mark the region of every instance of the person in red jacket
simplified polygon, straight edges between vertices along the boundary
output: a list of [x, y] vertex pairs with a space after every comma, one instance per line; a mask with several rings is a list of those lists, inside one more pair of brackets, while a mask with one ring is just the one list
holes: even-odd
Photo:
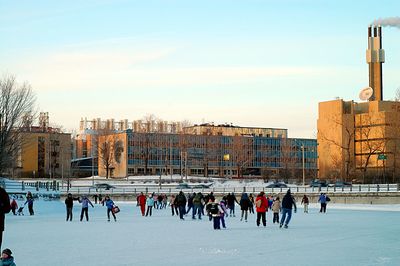
[[260, 224], [260, 220], [262, 219], [263, 226], [265, 227], [266, 225], [266, 213], [268, 209], [268, 201], [266, 197], [264, 192], [260, 192], [256, 199], [255, 204], [256, 206], [257, 218], [256, 222], [258, 227]]
[[141, 210], [142, 216], [146, 215], [145, 214], [145, 209], [146, 201], [146, 197], [142, 191], [141, 193], [137, 198], [138, 207], [139, 205]]

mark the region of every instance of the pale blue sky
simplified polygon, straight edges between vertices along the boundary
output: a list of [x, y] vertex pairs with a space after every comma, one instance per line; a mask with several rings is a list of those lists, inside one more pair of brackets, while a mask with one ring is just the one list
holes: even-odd
[[[139, 119], [150, 112], [165, 120], [189, 120], [195, 123], [205, 122], [228, 123], [243, 126], [288, 128], [290, 137], [315, 137], [318, 102], [334, 99], [337, 95], [347, 100], [358, 100], [358, 91], [368, 85], [368, 68], [364, 58], [367, 45], [367, 27], [374, 19], [399, 16], [400, 1], [309, 1], [213, 0], [191, 1], [186, 0], [132, 1], [10, 1], [0, 0], [0, 73], [13, 73], [21, 81], [28, 81], [36, 93], [40, 111], [49, 111], [51, 122], [62, 125], [69, 130], [78, 128], [80, 117], [94, 118]], [[383, 28], [383, 45], [386, 52], [386, 62], [384, 66], [384, 99], [393, 99], [396, 88], [400, 87], [400, 55], [398, 48], [400, 41], [400, 28]]]

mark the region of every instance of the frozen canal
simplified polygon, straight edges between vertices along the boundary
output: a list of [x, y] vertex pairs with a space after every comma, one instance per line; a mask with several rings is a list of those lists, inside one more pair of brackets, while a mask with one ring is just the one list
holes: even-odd
[[272, 213], [267, 214], [267, 228], [257, 228], [255, 224], [255, 215], [250, 215], [249, 222], [240, 222], [238, 207], [236, 217], [227, 218], [227, 229], [215, 232], [209, 219], [193, 220], [188, 215], [183, 222], [175, 216], [171, 216], [170, 210], [155, 210], [152, 217], [141, 217], [139, 208], [133, 203], [118, 203], [121, 209], [117, 222], [106, 222], [106, 208], [99, 205], [89, 209], [90, 221], [79, 222], [80, 204], [74, 203], [74, 221], [65, 222], [65, 206], [63, 202], [39, 200], [35, 202], [35, 216], [27, 216], [27, 208], [24, 209], [25, 216], [17, 216], [7, 215], [6, 226], [2, 248], [8, 247], [13, 251], [16, 264], [20, 266], [46, 265], [50, 266], [77, 265], [117, 266], [122, 265], [289, 265], [400, 265], [400, 206], [379, 206], [374, 209], [357, 205], [344, 206], [329, 204], [327, 214], [320, 214], [313, 204], [309, 214], [304, 214], [301, 207], [293, 217], [288, 229], [281, 229], [272, 223]]

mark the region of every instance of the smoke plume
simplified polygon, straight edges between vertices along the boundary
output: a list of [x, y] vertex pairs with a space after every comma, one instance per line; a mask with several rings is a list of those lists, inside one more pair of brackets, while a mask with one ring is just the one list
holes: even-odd
[[387, 18], [381, 18], [374, 20], [372, 24], [375, 25], [380, 25], [384, 27], [395, 27], [400, 28], [400, 17], [391, 17]]

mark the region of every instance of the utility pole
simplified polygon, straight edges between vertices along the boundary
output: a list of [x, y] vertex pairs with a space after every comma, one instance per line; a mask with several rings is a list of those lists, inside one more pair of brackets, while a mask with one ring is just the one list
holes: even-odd
[[305, 150], [304, 143], [301, 147], [302, 149], [302, 166], [303, 182], [303, 186], [305, 186], [305, 153], [304, 148]]

